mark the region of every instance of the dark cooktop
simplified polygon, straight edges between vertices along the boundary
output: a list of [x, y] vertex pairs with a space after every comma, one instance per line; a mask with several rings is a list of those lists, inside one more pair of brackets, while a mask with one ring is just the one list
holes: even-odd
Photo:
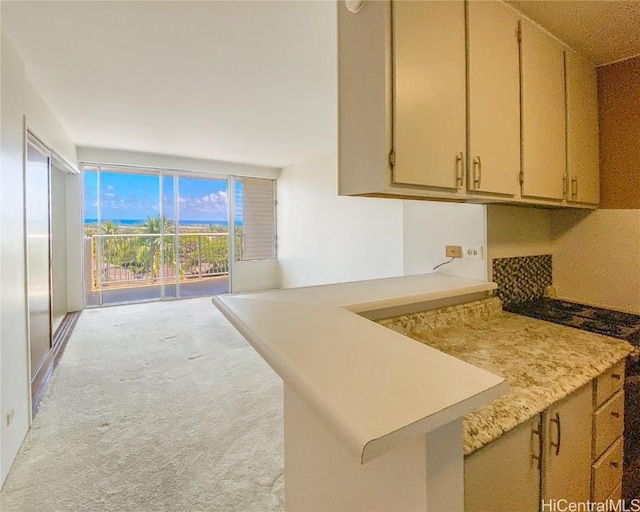
[[542, 298], [537, 300], [516, 304], [511, 304], [504, 307], [505, 310], [511, 312], [547, 321], [621, 339], [625, 340], [636, 346], [640, 347], [640, 315], [632, 314], [548, 298]]

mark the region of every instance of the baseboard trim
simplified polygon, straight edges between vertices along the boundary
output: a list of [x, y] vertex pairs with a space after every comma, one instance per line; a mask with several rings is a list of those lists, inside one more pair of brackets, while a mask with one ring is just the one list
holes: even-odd
[[54, 371], [57, 366], [80, 316], [81, 312], [71, 312], [66, 315], [62, 321], [54, 334], [52, 346], [49, 350], [43, 362], [31, 382], [32, 396], [32, 417], [35, 417], [42, 399], [45, 395], [51, 382]]

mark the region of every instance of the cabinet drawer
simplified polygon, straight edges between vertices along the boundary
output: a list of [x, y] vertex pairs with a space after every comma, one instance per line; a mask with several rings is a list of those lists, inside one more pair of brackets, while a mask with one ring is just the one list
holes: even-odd
[[603, 501], [621, 484], [623, 467], [623, 445], [622, 438], [619, 438], [614, 444], [592, 467], [592, 501]]
[[596, 381], [596, 391], [595, 389], [596, 402], [595, 406], [598, 407], [610, 398], [614, 394], [623, 387], [624, 381], [625, 360], [624, 359], [599, 376]]
[[623, 434], [624, 428], [624, 391], [620, 390], [608, 401], [597, 410], [594, 414], [594, 460], [598, 458], [615, 440]]

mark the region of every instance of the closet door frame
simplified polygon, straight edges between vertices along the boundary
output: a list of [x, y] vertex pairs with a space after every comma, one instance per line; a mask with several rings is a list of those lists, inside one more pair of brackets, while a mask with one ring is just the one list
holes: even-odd
[[[26, 324], [29, 356], [29, 376], [33, 387], [35, 383], [39, 372], [47, 358], [48, 354], [52, 347], [53, 338], [52, 325], [52, 282], [51, 265], [52, 261], [51, 232], [51, 164], [52, 154], [45, 144], [32, 132], [25, 129], [24, 160], [23, 210], [24, 214], [23, 224], [24, 230], [25, 270], [25, 283], [27, 310]], [[30, 146], [47, 158], [47, 233], [48, 243], [47, 260], [48, 314], [48, 349], [37, 364], [35, 369], [32, 359], [32, 342], [31, 337], [33, 333], [31, 318], [31, 314], [33, 303], [30, 291], [34, 277], [30, 271], [30, 265], [31, 261], [29, 240], [30, 226], [28, 215], [28, 208], [30, 203], [29, 194], [29, 168], [28, 151]]]

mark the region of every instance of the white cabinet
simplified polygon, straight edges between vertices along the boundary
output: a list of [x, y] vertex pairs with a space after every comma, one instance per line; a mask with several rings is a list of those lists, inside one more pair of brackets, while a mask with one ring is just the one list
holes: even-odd
[[468, 42], [469, 116], [469, 190], [475, 192], [485, 192], [515, 196], [519, 191], [520, 153], [520, 79], [519, 74], [518, 15], [501, 2], [489, 1], [485, 2], [468, 2]]
[[540, 425], [540, 415], [523, 424], [467, 457], [464, 464], [465, 486], [465, 511], [470, 512], [478, 511], [511, 512], [515, 510], [526, 512], [538, 512], [540, 502], [540, 452], [541, 448]]
[[586, 206], [598, 203], [596, 82], [593, 68], [502, 1], [433, 1], [367, 0], [356, 13], [349, 11], [344, 0], [338, 1], [338, 190], [340, 195], [453, 200], [479, 203], [496, 202]]
[[465, 17], [464, 2], [415, 2], [400, 1], [392, 3], [393, 40], [393, 147], [395, 154], [395, 163], [393, 167], [393, 183], [457, 189], [464, 186], [466, 141]]
[[338, 187], [340, 195], [362, 195], [383, 193], [387, 187], [391, 141], [390, 77], [391, 65], [390, 3], [386, 1], [366, 3], [356, 15], [348, 10], [343, 0], [338, 1]]
[[464, 195], [466, 140], [465, 6], [463, 1], [441, 2], [382, 1], [366, 1], [357, 13], [349, 12], [344, 1], [338, 1], [338, 188], [341, 195], [422, 197], [449, 198]]
[[559, 200], [563, 200], [566, 169], [564, 47], [556, 40], [531, 22], [524, 20], [520, 24], [521, 50], [522, 120], [522, 196]]
[[594, 404], [593, 425], [592, 452], [591, 501], [602, 501], [610, 497], [614, 500], [621, 492], [623, 465], [624, 400], [624, 392], [623, 388], [625, 369], [625, 361], [623, 360], [601, 375], [595, 380]]
[[598, 121], [597, 80], [596, 69], [592, 64], [573, 51], [566, 50], [566, 91], [567, 113], [567, 169], [569, 181], [567, 200], [571, 202], [598, 204], [599, 200], [599, 136]]
[[[591, 490], [592, 457], [591, 450], [593, 385], [589, 384], [537, 416], [475, 452], [465, 459], [465, 511], [472, 511], [538, 511], [541, 501], [566, 499], [570, 502], [588, 502]], [[603, 479], [602, 491], [610, 492], [615, 486], [615, 478]], [[609, 464], [600, 471], [610, 477]]]
[[542, 497], [544, 501], [565, 499], [569, 502], [586, 502], [590, 499], [591, 483], [591, 448], [593, 387], [590, 383], [562, 401], [546, 410], [543, 416], [543, 440]]

